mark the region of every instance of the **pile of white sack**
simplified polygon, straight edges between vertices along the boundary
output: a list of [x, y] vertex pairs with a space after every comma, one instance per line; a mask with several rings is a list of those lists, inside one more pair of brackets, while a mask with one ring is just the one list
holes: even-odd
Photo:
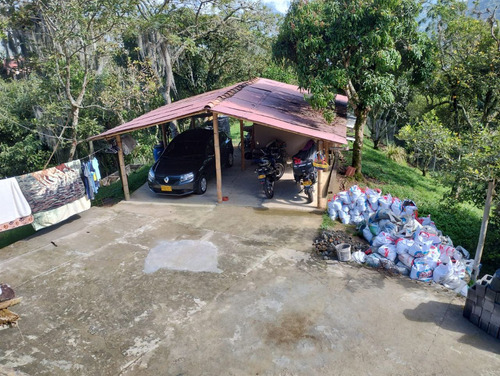
[[357, 252], [352, 256], [355, 261], [375, 267], [383, 267], [394, 272], [409, 276], [413, 279], [427, 282], [434, 281], [458, 292], [463, 292], [467, 290], [467, 283], [463, 280], [473, 269], [473, 260], [469, 260], [470, 255], [462, 246], [454, 247], [450, 238], [442, 234], [428, 216], [419, 218], [416, 204], [410, 200], [402, 200], [389, 194], [385, 195], [378, 189], [361, 189], [357, 186], [353, 186], [349, 190], [338, 193], [328, 203], [328, 214], [334, 220], [338, 218], [343, 224], [355, 224], [372, 247], [364, 254]]

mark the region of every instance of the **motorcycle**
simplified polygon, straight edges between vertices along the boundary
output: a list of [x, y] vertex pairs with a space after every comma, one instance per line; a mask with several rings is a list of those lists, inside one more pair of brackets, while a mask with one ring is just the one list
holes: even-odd
[[268, 143], [264, 148], [256, 149], [252, 149], [252, 158], [255, 163], [260, 163], [262, 158], [272, 158], [274, 165], [274, 167], [277, 171], [276, 176], [276, 180], [279, 180], [284, 174], [286, 166], [286, 143], [280, 140], [276, 139]]
[[[280, 163], [276, 161], [279, 156], [277, 153], [269, 153], [259, 159], [258, 163], [259, 165], [255, 171], [258, 175], [258, 178], [261, 183], [263, 187], [263, 190], [267, 198], [271, 199], [274, 195], [274, 189], [275, 183], [282, 176], [284, 169], [282, 171], [278, 166]], [[281, 176], [279, 175], [281, 172]]]
[[313, 165], [314, 158], [316, 151], [315, 144], [311, 139], [299, 152], [292, 157], [294, 178], [296, 182], [302, 186], [301, 193], [303, 190], [307, 197], [307, 202], [309, 203], [313, 202], [314, 196], [314, 185], [317, 180], [317, 172]]

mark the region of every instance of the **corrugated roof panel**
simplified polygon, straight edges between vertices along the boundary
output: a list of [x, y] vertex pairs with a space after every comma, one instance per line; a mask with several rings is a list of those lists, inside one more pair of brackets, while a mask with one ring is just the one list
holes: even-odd
[[[346, 119], [341, 116], [337, 116], [332, 124], [328, 124], [320, 112], [313, 110], [304, 98], [305, 91], [300, 89], [296, 86], [267, 79], [260, 78], [178, 101], [161, 107], [124, 124], [107, 131], [93, 138], [108, 138], [116, 135], [186, 117], [208, 110], [249, 121], [294, 133], [305, 135], [314, 138], [332, 141], [342, 144], [346, 144]], [[336, 113], [343, 114], [347, 105], [347, 97], [340, 95], [336, 95]]]

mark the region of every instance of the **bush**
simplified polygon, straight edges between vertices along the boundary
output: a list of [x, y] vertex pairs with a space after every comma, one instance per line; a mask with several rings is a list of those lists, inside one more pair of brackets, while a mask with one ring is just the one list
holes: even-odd
[[389, 144], [386, 148], [385, 152], [388, 158], [393, 161], [401, 164], [405, 164], [407, 159], [407, 154], [405, 149], [401, 147], [391, 144]]

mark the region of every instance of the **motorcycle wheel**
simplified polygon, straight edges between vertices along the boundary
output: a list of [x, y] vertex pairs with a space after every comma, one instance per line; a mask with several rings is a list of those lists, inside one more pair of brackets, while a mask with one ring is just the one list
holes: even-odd
[[274, 194], [274, 181], [272, 181], [268, 178], [266, 178], [264, 183], [263, 185], [263, 189], [266, 196], [266, 197], [270, 199], [273, 198]]
[[306, 190], [307, 200], [308, 203], [312, 203], [314, 198], [313, 197], [313, 189], [310, 188]]
[[284, 175], [285, 169], [285, 165], [279, 162], [277, 162], [276, 164], [275, 162], [276, 174], [276, 180], [278, 180]]

